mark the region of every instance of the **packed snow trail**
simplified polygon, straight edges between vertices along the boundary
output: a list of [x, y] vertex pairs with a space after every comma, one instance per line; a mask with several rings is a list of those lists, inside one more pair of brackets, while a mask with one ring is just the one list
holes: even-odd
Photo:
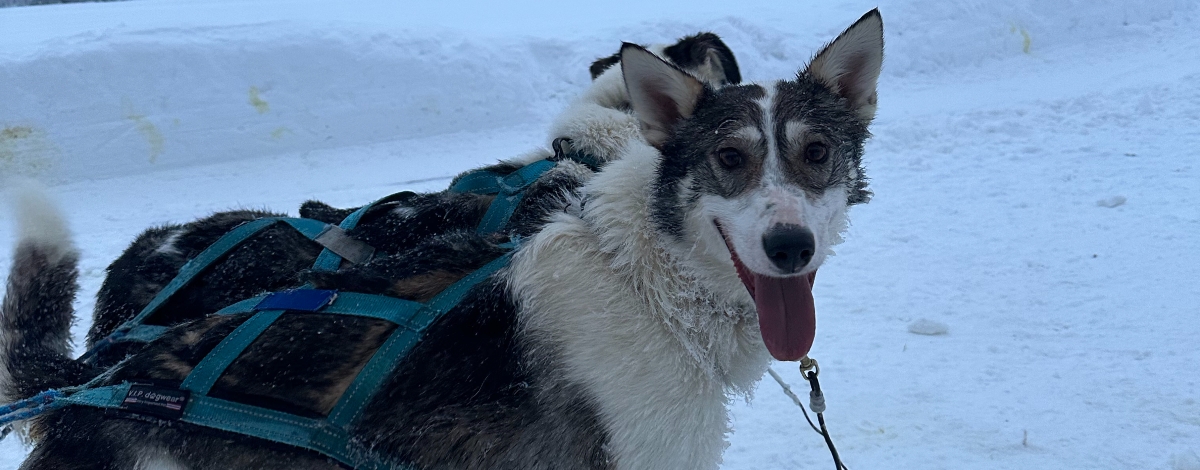
[[[1006, 2], [965, 1], [947, 5], [898, 0], [881, 3], [888, 43], [878, 116], [865, 157], [875, 199], [851, 211], [852, 229], [815, 284], [819, 331], [812, 355], [821, 361], [828, 423], [844, 460], [853, 469], [1200, 469], [1200, 347], [1200, 174], [1200, 25], [1195, 3], [1182, 1]], [[617, 41], [659, 42], [705, 29], [725, 37], [749, 79], [786, 78], [823, 43], [875, 4], [857, 2], [746, 5], [624, 2], [547, 8], [539, 4], [441, 6], [410, 12], [388, 2], [144, 1], [0, 9], [0, 174], [26, 174], [49, 180], [71, 221], [83, 254], [83, 294], [76, 307], [87, 316], [107, 264], [145, 227], [240, 206], [293, 212], [307, 197], [350, 207], [399, 190], [438, 190], [457, 172], [547, 144], [547, 119], [587, 83], [586, 64], [616, 50]], [[736, 396], [725, 469], [829, 468], [829, 454], [788, 399], [768, 377], [749, 403]], [[26, 450], [12, 437], [0, 444], [0, 469], [16, 468]], [[0, 272], [7, 272], [14, 230], [6, 214], [0, 226]], [[799, 391], [806, 387], [792, 364], [775, 365]], [[86, 320], [74, 330], [81, 344]]]

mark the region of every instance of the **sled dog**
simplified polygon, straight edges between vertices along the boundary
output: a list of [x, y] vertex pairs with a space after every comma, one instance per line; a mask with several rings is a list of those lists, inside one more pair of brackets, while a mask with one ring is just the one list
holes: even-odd
[[[862, 162], [883, 54], [882, 19], [872, 10], [823, 48], [792, 79], [758, 84], [716, 84], [700, 79], [643, 47], [627, 43], [605, 73], [619, 78], [630, 113], [611, 107], [615, 121], [633, 123], [637, 136], [614, 142], [598, 172], [572, 163], [561, 164], [532, 187], [510, 231], [519, 242], [508, 265], [474, 287], [459, 304], [434, 323], [394, 370], [351, 430], [355, 440], [399, 468], [492, 469], [717, 469], [726, 443], [729, 399], [750, 392], [771, 358], [794, 361], [806, 355], [816, 336], [813, 279], [846, 229], [848, 208], [869, 198]], [[141, 468], [341, 468], [339, 463], [310, 451], [183, 423], [72, 406], [33, 418], [28, 434], [36, 443], [24, 469]], [[0, 386], [13, 398], [94, 375], [67, 355], [72, 301], [76, 291], [77, 255], [56, 211], [36, 200], [22, 205], [21, 232], [0, 317]], [[378, 319], [314, 314], [284, 314], [216, 380], [212, 395], [304, 415], [325, 416], [390, 326]], [[432, 222], [426, 234], [420, 220], [478, 213], [479, 200], [415, 194], [378, 218], [397, 218], [362, 238], [380, 253], [371, 261], [326, 273], [302, 273], [297, 280], [324, 288], [423, 300], [495, 258], [508, 238]], [[193, 316], [118, 364], [103, 381], [176, 385], [247, 316], [205, 314]], [[172, 251], [170, 228], [145, 249]], [[594, 153], [605, 144], [596, 136]]]

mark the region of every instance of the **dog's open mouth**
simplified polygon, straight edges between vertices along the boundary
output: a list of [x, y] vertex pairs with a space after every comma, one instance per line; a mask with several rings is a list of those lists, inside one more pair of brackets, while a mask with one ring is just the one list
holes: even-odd
[[817, 271], [804, 276], [778, 277], [755, 273], [745, 266], [719, 223], [714, 221], [729, 251], [739, 277], [754, 300], [758, 315], [761, 335], [768, 350], [774, 358], [783, 361], [796, 361], [807, 355], [814, 342], [816, 324], [814, 300], [812, 294], [812, 287]]

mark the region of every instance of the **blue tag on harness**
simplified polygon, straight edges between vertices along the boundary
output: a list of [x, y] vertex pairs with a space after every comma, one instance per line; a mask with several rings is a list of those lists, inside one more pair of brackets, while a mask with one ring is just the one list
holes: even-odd
[[272, 293], [268, 295], [253, 308], [257, 311], [272, 310], [284, 310], [316, 312], [331, 304], [337, 298], [337, 291], [333, 290], [305, 289], [295, 289], [281, 292]]

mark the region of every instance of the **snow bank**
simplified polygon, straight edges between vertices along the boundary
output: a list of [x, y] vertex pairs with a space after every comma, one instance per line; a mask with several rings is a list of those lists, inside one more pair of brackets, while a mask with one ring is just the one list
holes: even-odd
[[495, 5], [483, 2], [410, 9], [393, 2], [361, 0], [353, 2], [216, 2], [148, 1], [6, 9], [0, 12], [0, 108], [0, 173], [16, 173], [63, 181], [120, 175], [285, 153], [340, 147], [462, 131], [480, 132], [499, 127], [541, 125], [588, 82], [587, 67], [591, 60], [617, 51], [620, 39], [656, 43], [713, 27], [745, 31], [740, 36], [758, 33], [740, 20], [644, 24], [608, 20], [617, 10], [582, 12], [536, 3]]
[[1197, 4], [1187, 0], [1153, 0], [1136, 2], [1125, 0], [1094, 0], [1039, 1], [1035, 0], [996, 1], [972, 0], [951, 2], [896, 2], [895, 8], [886, 9], [891, 45], [903, 44], [903, 53], [897, 54], [895, 49], [889, 50], [887, 69], [895, 75], [927, 74], [965, 66], [977, 66], [996, 60], [1023, 54], [1038, 57], [1042, 51], [1061, 47], [1090, 44], [1100, 48], [1106, 43], [1158, 35], [1163, 29], [1190, 21]]
[[448, 34], [431, 38], [401, 31], [385, 34], [360, 33], [349, 29], [314, 29], [285, 23], [156, 30], [104, 31], [57, 40], [38, 53], [0, 62], [0, 103], [4, 103], [0, 152], [7, 148], [11, 156], [0, 160], [0, 170], [47, 175], [66, 180], [107, 176], [296, 151], [346, 146], [471, 129], [482, 130], [532, 121], [552, 94], [586, 77], [584, 68], [571, 73], [561, 70], [553, 40], [490, 42]]
[[[714, 30], [727, 38], [750, 78], [779, 78], [794, 72], [815, 49], [872, 6], [859, 0], [830, 5], [781, 5], [759, 0], [729, 10], [723, 5], [673, 1], [649, 5], [628, 0], [567, 6], [540, 2], [427, 4], [416, 10], [381, 0], [342, 1], [146, 1], [17, 8], [0, 10], [0, 102], [0, 171], [66, 181], [461, 131], [479, 131], [508, 126], [540, 126], [587, 82], [586, 66], [592, 59], [615, 51], [619, 41], [660, 42], [700, 30]], [[1190, 1], [1158, 0], [1130, 5], [1118, 0], [1095, 2], [974, 1], [930, 5], [904, 1], [883, 2], [888, 26], [887, 75], [929, 74], [1056, 46], [1124, 34], [1136, 34], [1195, 7]]]

